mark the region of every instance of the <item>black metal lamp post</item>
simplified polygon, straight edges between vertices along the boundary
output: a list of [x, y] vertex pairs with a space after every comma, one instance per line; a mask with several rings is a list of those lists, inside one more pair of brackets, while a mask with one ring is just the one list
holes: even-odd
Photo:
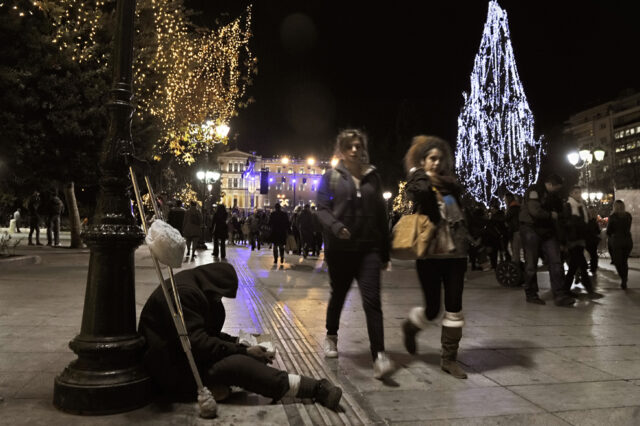
[[135, 0], [117, 0], [117, 24], [113, 63], [113, 84], [108, 105], [110, 116], [110, 125], [101, 160], [100, 196], [94, 222], [83, 234], [83, 240], [91, 249], [81, 331], [68, 345], [79, 357], [70, 363], [55, 380], [53, 402], [56, 407], [64, 411], [80, 414], [98, 415], [128, 411], [145, 405], [151, 401], [151, 382], [141, 363], [144, 340], [136, 331], [134, 251], [144, 241], [144, 233], [137, 224], [131, 210], [127, 189], [129, 185], [127, 158], [133, 154], [131, 123], [133, 113], [131, 89]]

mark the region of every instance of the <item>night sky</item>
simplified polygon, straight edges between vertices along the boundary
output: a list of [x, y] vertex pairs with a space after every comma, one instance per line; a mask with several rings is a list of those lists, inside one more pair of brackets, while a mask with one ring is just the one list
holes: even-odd
[[[375, 5], [371, 2], [349, 1], [261, 1], [254, 3], [252, 49], [259, 60], [259, 73], [249, 91], [256, 101], [230, 123], [240, 149], [266, 155], [328, 153], [338, 130], [350, 126], [364, 128], [370, 135], [371, 143], [380, 146], [408, 146], [410, 136], [420, 133], [435, 134], [455, 143], [457, 117], [462, 106], [462, 92], [469, 90], [469, 77], [487, 14], [488, 1], [396, 1]], [[640, 49], [639, 1], [627, 1], [545, 1], [502, 0], [498, 3], [507, 11], [518, 71], [536, 121], [536, 134], [544, 133], [550, 145], [550, 155], [561, 143], [561, 124], [574, 112], [611, 99], [627, 88], [640, 89]], [[233, 17], [246, 2], [200, 0], [191, 4], [204, 10], [206, 18], [226, 9]]]

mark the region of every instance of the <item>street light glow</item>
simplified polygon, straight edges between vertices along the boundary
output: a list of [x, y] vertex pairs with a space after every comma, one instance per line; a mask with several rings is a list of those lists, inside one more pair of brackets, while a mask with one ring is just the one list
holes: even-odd
[[601, 161], [603, 160], [605, 155], [605, 151], [602, 149], [596, 149], [593, 153], [594, 156], [596, 161]]
[[392, 194], [391, 192], [387, 191], [383, 193], [383, 197], [385, 200], [389, 200], [391, 198]]
[[313, 157], [309, 157], [307, 160], [307, 164], [310, 166], [313, 166], [315, 163], [315, 159]]
[[282, 164], [286, 164], [285, 165], [289, 163], [289, 158], [287, 157], [283, 157], [281, 160]]
[[340, 160], [336, 157], [333, 157], [331, 160], [331, 165], [334, 169], [336, 167], [339, 161]]
[[582, 160], [586, 162], [587, 162], [590, 156], [591, 156], [591, 152], [587, 149], [584, 149], [579, 151], [579, 155]]
[[573, 165], [574, 166], [578, 163], [580, 159], [580, 155], [576, 152], [572, 152], [567, 155], [567, 156], [569, 163]]
[[220, 138], [225, 138], [228, 134], [230, 130], [230, 127], [224, 123], [217, 126], [216, 127], [215, 132], [216, 130], [216, 135]]
[[197, 178], [202, 181], [203, 180], [204, 180], [206, 175], [204, 171], [198, 171], [196, 174]]

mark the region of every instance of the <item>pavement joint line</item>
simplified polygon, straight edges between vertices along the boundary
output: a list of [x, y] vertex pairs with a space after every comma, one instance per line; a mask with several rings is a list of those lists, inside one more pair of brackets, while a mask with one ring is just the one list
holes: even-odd
[[[272, 295], [260, 289], [259, 295], [256, 286], [248, 283], [255, 283], [257, 279], [250, 279], [250, 272], [245, 264], [240, 264], [233, 262], [243, 279], [243, 290], [258, 303], [254, 303], [255, 307], [265, 313], [260, 317], [268, 316], [270, 320], [266, 321], [279, 339], [281, 344], [286, 349], [286, 356], [295, 367], [298, 372], [310, 371], [311, 375], [328, 377], [337, 383], [335, 375], [322, 364], [317, 353], [310, 344], [301, 322], [290, 312], [285, 312], [282, 302], [277, 301]], [[320, 415], [325, 419], [325, 424], [336, 424], [336, 418], [328, 419], [337, 415], [345, 424], [351, 424], [355, 421], [359, 424], [370, 424], [375, 422], [370, 417], [346, 391], [343, 395], [343, 408], [347, 408], [342, 413], [327, 412], [327, 410], [319, 410]], [[293, 345], [301, 345], [306, 346], [307, 352], [303, 346], [298, 354], [302, 359], [303, 365], [290, 353]], [[270, 305], [271, 309], [267, 309], [266, 304]], [[283, 338], [285, 334], [288, 338]]]
[[[249, 298], [254, 300], [252, 305], [263, 324], [268, 324], [278, 338], [282, 346], [286, 349], [279, 353], [279, 357], [283, 364], [291, 368], [287, 368], [288, 371], [294, 371], [304, 373], [306, 369], [291, 355], [286, 341], [281, 334], [281, 330], [276, 324], [272, 315], [269, 315], [269, 311], [259, 299], [255, 291], [252, 291], [251, 287], [248, 283], [249, 281], [245, 270], [239, 270], [243, 280], [248, 280], [243, 283], [243, 289]], [[314, 424], [324, 423], [325, 424], [336, 424], [329, 420], [323, 411], [318, 410], [315, 406], [310, 410], [311, 406], [301, 405], [297, 409], [305, 411], [307, 415], [312, 421], [315, 420]]]

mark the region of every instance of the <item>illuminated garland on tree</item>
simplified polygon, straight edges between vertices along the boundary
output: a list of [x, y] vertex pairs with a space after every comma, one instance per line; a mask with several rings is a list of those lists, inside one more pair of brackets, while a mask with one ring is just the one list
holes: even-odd
[[[208, 149], [211, 144], [227, 140], [208, 136], [213, 134], [206, 129], [201, 131], [203, 123], [213, 121], [216, 125], [228, 123], [240, 107], [244, 107], [253, 100], [247, 97], [246, 89], [252, 82], [257, 62], [249, 49], [251, 10], [250, 5], [244, 14], [228, 24], [214, 30], [194, 27], [189, 21], [182, 0], [139, 0], [137, 6], [134, 69], [134, 85], [137, 119], [142, 120], [151, 115], [161, 120], [161, 137], [153, 149], [158, 154], [170, 153], [186, 163], [192, 163], [195, 155]], [[96, 55], [97, 38], [102, 26], [112, 25], [109, 18], [114, 6], [114, 0], [45, 0], [38, 3], [48, 12], [56, 29], [53, 41], [62, 49], [70, 49], [73, 59], [81, 63], [91, 61], [106, 66], [109, 54]]]
[[463, 93], [464, 105], [458, 119], [458, 129], [456, 159], [456, 170], [462, 183], [476, 200], [488, 206], [495, 199], [502, 204], [502, 198], [507, 191], [516, 194], [523, 194], [527, 188], [537, 180], [542, 152], [542, 138], [536, 140], [534, 136], [534, 119], [526, 98], [517, 70], [509, 32], [507, 14], [495, 1], [489, 1], [488, 19], [485, 24], [479, 50], [475, 58], [473, 71], [470, 78], [471, 89], [469, 94]]

